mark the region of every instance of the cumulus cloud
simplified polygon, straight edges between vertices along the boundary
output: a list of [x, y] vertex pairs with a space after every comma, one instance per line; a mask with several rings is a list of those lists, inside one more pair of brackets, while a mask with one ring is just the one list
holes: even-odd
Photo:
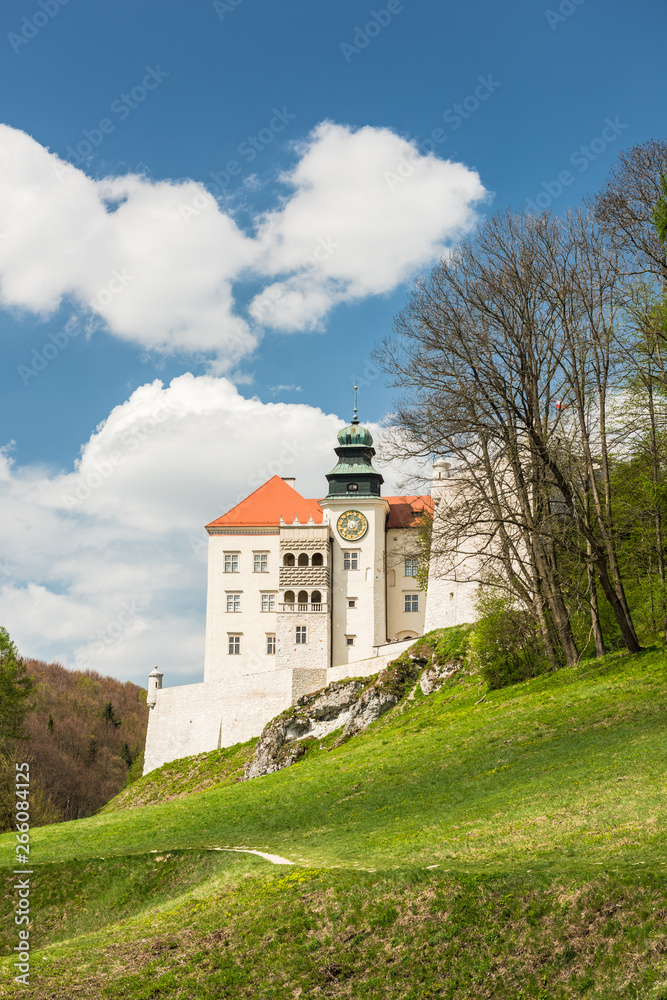
[[[325, 121], [296, 150], [297, 164], [281, 178], [291, 193], [274, 209], [252, 220], [249, 233], [195, 181], [155, 181], [135, 175], [95, 180], [63, 161], [20, 130], [0, 125], [0, 304], [49, 316], [65, 299], [104, 322], [113, 335], [151, 350], [203, 353], [216, 359], [218, 371], [254, 350], [263, 325], [291, 331], [312, 329], [340, 302], [388, 292], [430, 262], [475, 221], [475, 206], [486, 194], [477, 173], [462, 165], [419, 154], [413, 145], [387, 129], [366, 127], [357, 130]], [[244, 313], [236, 298], [244, 281], [267, 282]]]
[[[228, 379], [185, 374], [165, 386], [158, 381], [140, 387], [99, 426], [85, 444], [73, 469], [62, 472], [14, 465], [7, 449], [0, 451], [0, 601], [2, 621], [25, 655], [59, 659], [68, 665], [90, 668], [144, 684], [151, 667], [159, 663], [168, 684], [200, 679], [203, 667], [207, 537], [203, 527], [274, 475], [294, 476], [301, 494], [318, 498], [326, 488], [325, 475], [335, 464], [333, 449], [341, 419], [311, 406], [245, 399]], [[385, 472], [387, 494], [396, 490], [396, 475]]]
[[66, 298], [104, 321], [115, 336], [153, 349], [217, 352], [234, 361], [252, 349], [256, 340], [247, 322], [234, 313], [232, 283], [256, 253], [253, 244], [201, 185], [190, 182], [155, 182], [133, 175], [96, 181], [62, 161], [23, 132], [0, 125], [0, 227], [5, 235], [0, 245], [0, 300], [3, 305], [48, 315]]
[[259, 265], [268, 276], [287, 275], [283, 280], [273, 283], [256, 297], [249, 312], [257, 319], [286, 331], [314, 327], [336, 303], [389, 292], [437, 257], [448, 244], [468, 230], [476, 220], [474, 206], [487, 196], [477, 173], [461, 164], [419, 154], [413, 144], [387, 129], [367, 127], [355, 131], [328, 121], [319, 125], [300, 147], [300, 158], [294, 169], [282, 178], [295, 192], [284, 205], [264, 216], [257, 235], [263, 251]]

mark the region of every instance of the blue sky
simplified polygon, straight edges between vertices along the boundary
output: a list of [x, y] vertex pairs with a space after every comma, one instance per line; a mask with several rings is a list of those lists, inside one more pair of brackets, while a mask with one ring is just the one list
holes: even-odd
[[[228, 0], [25, 1], [4, 3], [0, 15], [2, 119], [5, 183], [0, 196], [0, 442], [5, 460], [5, 535], [0, 531], [0, 619], [18, 636], [24, 652], [73, 663], [117, 614], [123, 600], [140, 599], [135, 631], [106, 646], [96, 665], [105, 672], [140, 677], [155, 645], [181, 678], [197, 676], [204, 603], [202, 557], [190, 535], [241, 495], [284, 445], [283, 426], [309, 427], [309, 451], [290, 459], [306, 492], [318, 492], [332, 446], [318, 437], [349, 416], [353, 376], [360, 375], [362, 418], [378, 424], [392, 407], [391, 391], [369, 365], [370, 353], [404, 302], [410, 282], [483, 213], [536, 201], [559, 212], [600, 187], [621, 148], [664, 135], [666, 7], [657, 0], [583, 0], [447, 3], [430, 0]], [[63, 506], [66, 488], [119, 427], [133, 426], [149, 395], [153, 399], [136, 474], [110, 475], [85, 503]], [[142, 220], [151, 212], [181, 214], [181, 229], [143, 242]], [[249, 422], [249, 403], [281, 433], [258, 440]], [[57, 159], [75, 164], [75, 176], [53, 186], [45, 172]], [[115, 197], [121, 209], [111, 234], [98, 238], [100, 202], [113, 214]], [[141, 550], [141, 573], [128, 553], [149, 523], [154, 545]], [[109, 311], [86, 306], [114, 281]], [[277, 313], [260, 298], [269, 284], [279, 286]], [[118, 247], [127, 250], [128, 288], [112, 276], [127, 265]], [[182, 636], [171, 655], [168, 619]], [[161, 315], [178, 318], [161, 341]], [[232, 460], [239, 439], [252, 461]], [[172, 578], [171, 590], [152, 587], [156, 576]], [[350, 165], [374, 162], [373, 178]], [[129, 667], [123, 641], [140, 652]], [[35, 200], [29, 222], [22, 224], [23, 205]], [[153, 530], [162, 517], [169, 542]], [[72, 563], [89, 568], [78, 578]]]

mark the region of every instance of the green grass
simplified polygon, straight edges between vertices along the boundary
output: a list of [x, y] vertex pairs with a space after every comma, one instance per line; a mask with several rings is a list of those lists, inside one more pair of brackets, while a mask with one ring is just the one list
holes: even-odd
[[[128, 788], [162, 802], [32, 831], [32, 861], [35, 867], [35, 952], [30, 997], [49, 997], [344, 997], [598, 997], [667, 1000], [665, 765], [667, 754], [667, 657], [657, 649], [632, 656], [612, 656], [486, 694], [476, 675], [457, 675], [433, 695], [404, 702], [367, 731], [337, 748], [334, 737], [310, 743], [306, 754], [293, 768], [242, 784], [234, 780], [249, 745], [171, 765]], [[284, 855], [298, 863], [296, 868], [276, 868], [253, 856], [206, 850], [215, 846], [247, 847]], [[0, 994], [14, 996], [10, 960], [3, 960]], [[171, 796], [218, 779], [216, 785], [178, 799]], [[13, 835], [0, 837], [7, 866]], [[9, 914], [14, 896], [8, 887], [3, 910]]]
[[168, 763], [161, 768], [135, 780], [98, 811], [98, 814], [146, 805], [158, 801], [165, 802], [199, 792], [214, 786], [235, 784], [243, 779], [245, 765], [251, 760], [257, 742], [255, 738], [242, 744], [237, 744], [232, 747], [181, 759]]

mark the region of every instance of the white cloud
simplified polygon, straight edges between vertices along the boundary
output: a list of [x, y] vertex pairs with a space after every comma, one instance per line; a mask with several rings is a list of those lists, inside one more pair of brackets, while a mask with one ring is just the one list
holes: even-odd
[[[435, 259], [445, 246], [474, 223], [474, 207], [486, 194], [477, 173], [461, 165], [418, 154], [414, 146], [387, 129], [366, 127], [357, 131], [325, 121], [297, 149], [298, 163], [282, 179], [292, 192], [278, 207], [255, 220], [256, 235], [246, 235], [199, 182], [154, 181], [138, 175], [93, 180], [17, 129], [0, 125], [0, 268], [0, 303], [47, 316], [66, 299], [104, 321], [113, 335], [151, 350], [201, 352], [215, 359], [218, 372], [254, 349], [261, 325], [296, 331], [315, 327], [337, 303], [388, 292]], [[244, 317], [235, 300], [235, 284], [260, 278], [269, 282]]]
[[96, 182], [56, 157], [23, 132], [0, 125], [0, 227], [6, 235], [0, 245], [0, 298], [3, 305], [48, 315], [67, 297], [104, 320], [114, 335], [147, 348], [219, 353], [232, 362], [250, 351], [257, 342], [246, 321], [235, 314], [231, 284], [256, 255], [256, 248], [202, 186], [193, 182], [153, 182], [134, 175]]
[[[73, 471], [57, 473], [39, 468], [14, 466], [7, 451], [0, 451], [0, 618], [25, 655], [56, 659], [145, 684], [148, 672], [157, 663], [165, 672], [165, 684], [197, 679], [203, 669], [203, 652], [207, 537], [203, 527], [275, 474], [296, 477], [298, 490], [307, 496], [321, 496], [326, 487], [325, 475], [335, 464], [334, 446], [341, 419], [306, 404], [266, 403], [243, 397], [227, 379], [186, 374], [164, 386], [158, 381], [139, 387], [124, 404], [116, 407], [88, 440]], [[387, 495], [396, 491], [396, 477], [385, 472]]]
[[267, 275], [289, 275], [258, 294], [250, 309], [255, 319], [289, 331], [314, 327], [335, 303], [389, 292], [440, 255], [445, 247], [475, 223], [475, 205], [487, 195], [476, 172], [461, 164], [418, 153], [414, 145], [387, 129], [367, 127], [354, 131], [344, 126], [324, 121], [300, 147], [300, 158], [293, 171], [282, 178], [295, 192], [284, 205], [263, 217], [258, 236], [264, 253], [259, 265]]

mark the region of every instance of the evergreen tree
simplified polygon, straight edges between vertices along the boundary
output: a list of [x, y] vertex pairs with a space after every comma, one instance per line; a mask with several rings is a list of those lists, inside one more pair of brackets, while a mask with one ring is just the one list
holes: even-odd
[[116, 718], [114, 711], [113, 705], [109, 700], [105, 705], [102, 711], [102, 718], [112, 723], [115, 728], [120, 727], [122, 721]]
[[6, 630], [0, 626], [0, 740], [3, 752], [7, 752], [8, 742], [25, 738], [24, 723], [26, 715], [30, 709], [30, 697], [34, 688], [34, 681], [28, 674], [15, 646]]
[[129, 768], [133, 765], [133, 757], [129, 746], [127, 742], [123, 742], [120, 752], [120, 756]]

